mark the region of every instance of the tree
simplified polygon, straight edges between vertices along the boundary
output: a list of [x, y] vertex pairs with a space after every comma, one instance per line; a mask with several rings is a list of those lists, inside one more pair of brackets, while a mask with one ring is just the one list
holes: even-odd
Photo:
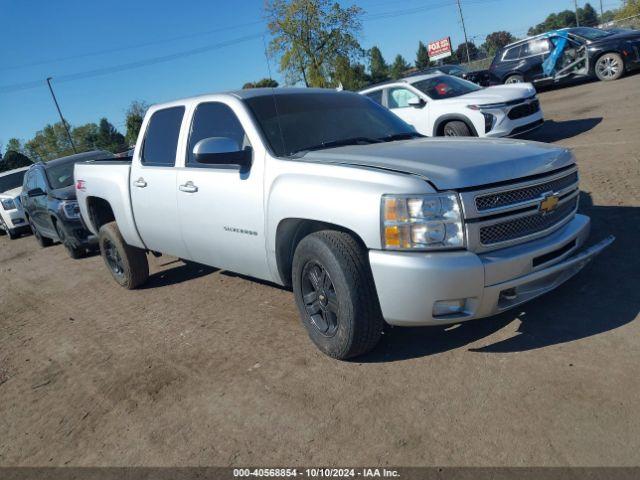
[[576, 26], [575, 12], [570, 10], [566, 10], [548, 15], [545, 21], [528, 30], [528, 35], [535, 35], [552, 30]]
[[95, 148], [109, 151], [116, 153], [126, 150], [128, 146], [123, 135], [117, 131], [115, 127], [105, 118], [102, 118], [99, 123], [97, 135], [95, 143]]
[[489, 56], [493, 56], [499, 49], [515, 41], [515, 37], [510, 33], [506, 31], [497, 31], [493, 32], [486, 36], [485, 42], [482, 47], [486, 51]]
[[401, 77], [404, 72], [408, 70], [410, 66], [407, 62], [402, 55], [398, 54], [395, 58], [390, 70], [391, 76], [393, 79], [397, 79]]
[[344, 8], [330, 0], [267, 0], [266, 9], [269, 30], [273, 37], [270, 42], [269, 49], [272, 54], [280, 57], [280, 71], [284, 73], [288, 83], [303, 81], [306, 86], [321, 87], [331, 87], [331, 80], [338, 58], [343, 57], [353, 60], [362, 55], [362, 50], [357, 39], [361, 29], [362, 9], [354, 5]]
[[586, 3], [583, 8], [578, 8], [578, 15], [579, 21], [581, 26], [598, 26], [599, 22], [598, 14], [594, 8], [590, 3]]
[[340, 57], [337, 59], [335, 71], [333, 77], [333, 83], [336, 85], [342, 85], [345, 90], [358, 90], [368, 85], [371, 81], [371, 77], [365, 73], [365, 66], [359, 63], [352, 64], [347, 57]]
[[52, 125], [48, 124], [42, 130], [38, 131], [33, 138], [25, 143], [24, 149], [24, 153], [31, 158], [41, 161], [46, 161], [64, 156], [73, 154], [74, 152], [69, 140], [64, 126], [61, 121]]
[[20, 140], [16, 138], [10, 138], [6, 146], [6, 152], [10, 151], [21, 152], [22, 152], [23, 148]]
[[71, 135], [77, 150], [80, 151], [84, 151], [95, 150], [98, 136], [98, 125], [94, 123], [87, 123], [87, 124], [75, 127], [71, 130]]
[[242, 89], [263, 88], [277, 88], [279, 85], [277, 81], [270, 78], [264, 78], [256, 82], [248, 82], [243, 85]]
[[146, 112], [148, 108], [147, 102], [137, 100], [132, 102], [126, 112], [126, 118], [125, 123], [126, 127], [125, 142], [130, 146], [135, 144]]
[[[476, 45], [472, 42], [462, 42], [457, 48], [455, 53], [457, 58], [462, 60], [462, 62], [466, 62], [469, 56], [472, 61], [476, 59], [479, 51]], [[467, 57], [467, 47], [469, 55]]]
[[617, 11], [615, 15], [615, 19], [619, 20], [638, 15], [640, 15], [640, 0], [624, 0], [623, 6]]
[[7, 150], [5, 154], [0, 162], [0, 172], [7, 171], [22, 167], [30, 166], [32, 162], [27, 156], [17, 151], [13, 150]]
[[371, 81], [374, 83], [378, 83], [387, 80], [389, 77], [389, 67], [385, 61], [380, 50], [377, 46], [373, 46], [369, 52], [370, 67], [370, 71]]
[[416, 68], [420, 69], [424, 69], [429, 67], [430, 62], [427, 48], [423, 42], [419, 41], [418, 49], [417, 51], [415, 64]]

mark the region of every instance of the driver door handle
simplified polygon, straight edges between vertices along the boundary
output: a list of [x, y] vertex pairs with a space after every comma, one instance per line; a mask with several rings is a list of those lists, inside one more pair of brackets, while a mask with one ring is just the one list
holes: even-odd
[[194, 193], [198, 191], [198, 187], [194, 185], [192, 181], [189, 181], [184, 184], [179, 186], [179, 190], [183, 192], [190, 193]]
[[133, 182], [134, 186], [141, 188], [143, 188], [147, 186], [147, 182], [141, 177], [139, 179]]

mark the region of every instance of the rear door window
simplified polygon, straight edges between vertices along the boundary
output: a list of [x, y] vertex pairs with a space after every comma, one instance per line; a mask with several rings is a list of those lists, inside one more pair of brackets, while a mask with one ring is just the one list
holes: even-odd
[[522, 46], [520, 45], [513, 47], [508, 49], [505, 53], [503, 57], [503, 60], [517, 60], [520, 56], [520, 50]]
[[535, 39], [537, 40], [532, 40], [522, 45], [522, 49], [520, 55], [522, 57], [532, 56], [536, 55], [540, 55], [549, 52], [549, 43], [547, 39]]
[[154, 166], [174, 166], [177, 152], [178, 139], [185, 109], [183, 106], [178, 106], [159, 110], [152, 114], [145, 135], [141, 162], [145, 165]]

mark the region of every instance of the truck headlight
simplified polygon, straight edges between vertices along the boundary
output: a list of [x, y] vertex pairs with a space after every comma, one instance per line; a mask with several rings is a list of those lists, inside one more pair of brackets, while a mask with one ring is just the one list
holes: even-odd
[[62, 212], [67, 219], [80, 219], [80, 213], [79, 206], [77, 201], [62, 201], [60, 207]]
[[13, 199], [2, 199], [1, 202], [2, 206], [5, 211], [16, 209], [16, 207], [15, 203]]
[[454, 193], [444, 193], [442, 194], [408, 195], [383, 195], [382, 200], [382, 238], [383, 248], [395, 250], [430, 250], [464, 248], [464, 240], [463, 223], [458, 196]]

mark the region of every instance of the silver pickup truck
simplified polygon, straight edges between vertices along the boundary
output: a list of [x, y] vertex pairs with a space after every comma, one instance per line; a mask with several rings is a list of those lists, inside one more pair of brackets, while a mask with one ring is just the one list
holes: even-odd
[[99, 237], [100, 251], [113, 278], [124, 287], [134, 289], [146, 281], [149, 274], [146, 252], [158, 252], [292, 287], [304, 326], [313, 342], [325, 354], [341, 359], [363, 354], [376, 346], [386, 323], [399, 326], [446, 325], [493, 315], [540, 295], [563, 283], [614, 240], [610, 237], [584, 250], [590, 227], [590, 218], [576, 213], [579, 199], [578, 175], [574, 157], [568, 149], [516, 140], [423, 138], [392, 113], [365, 97], [352, 93], [307, 89], [257, 89], [191, 98], [154, 106], [148, 111], [131, 161], [95, 161], [75, 165], [77, 196], [85, 225]]

